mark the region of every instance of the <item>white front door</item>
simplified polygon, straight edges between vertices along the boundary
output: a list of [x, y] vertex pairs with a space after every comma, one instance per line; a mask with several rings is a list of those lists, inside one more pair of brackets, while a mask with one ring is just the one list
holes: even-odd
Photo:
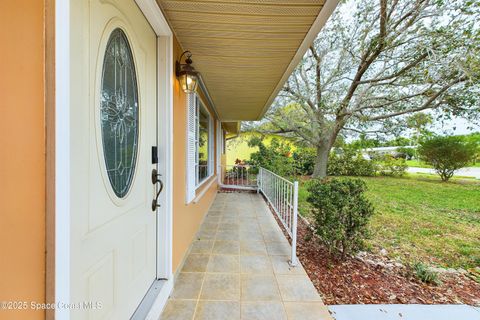
[[74, 52], [79, 58], [73, 61], [79, 65], [72, 82], [78, 92], [84, 92], [72, 113], [72, 177], [72, 189], [71, 254], [70, 299], [72, 303], [92, 303], [70, 312], [73, 319], [128, 319], [132, 315], [156, 277], [156, 212], [152, 210], [152, 201], [155, 195], [155, 187], [152, 182], [151, 174], [156, 165], [152, 163], [152, 146], [156, 146], [157, 124], [156, 35], [133, 0], [82, 0], [81, 10], [71, 13], [80, 20], [73, 24], [83, 36], [71, 41], [78, 41], [78, 52]]

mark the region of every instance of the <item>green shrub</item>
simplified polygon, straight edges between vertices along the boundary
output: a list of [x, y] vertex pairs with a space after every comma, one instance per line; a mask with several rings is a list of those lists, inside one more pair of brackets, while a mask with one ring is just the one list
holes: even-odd
[[248, 143], [249, 147], [258, 147], [259, 151], [251, 154], [249, 164], [267, 169], [281, 176], [290, 176], [294, 174], [293, 161], [291, 154], [290, 146], [288, 144], [281, 142], [275, 138], [272, 139], [270, 145], [266, 146], [261, 138], [253, 137]]
[[435, 272], [430, 269], [424, 264], [420, 262], [418, 262], [414, 264], [413, 268], [415, 276], [420, 280], [425, 283], [434, 284], [439, 284], [440, 282], [438, 277], [438, 273]]
[[421, 142], [418, 151], [422, 160], [431, 165], [432, 165], [443, 181], [448, 181], [453, 176], [455, 171], [468, 165], [473, 159], [477, 151], [477, 144], [466, 142], [461, 136], [447, 136], [445, 137], [437, 136]]
[[311, 205], [315, 221], [314, 226], [315, 233], [332, 254], [339, 254], [343, 256], [356, 252], [362, 248], [364, 240], [368, 234], [367, 227], [370, 217], [374, 214], [374, 209], [369, 200], [365, 197], [366, 185], [364, 181], [354, 178], [331, 179], [315, 180], [310, 181], [307, 187], [309, 192], [307, 200]]
[[397, 152], [401, 154], [405, 159], [409, 160], [415, 157], [416, 155], [416, 150], [413, 148], [401, 147], [397, 149]]
[[292, 153], [293, 163], [294, 169], [297, 175], [312, 175], [314, 170], [316, 154], [316, 150], [314, 148], [310, 148], [302, 147], [303, 148], [298, 148]]
[[327, 170], [328, 175], [333, 176], [374, 176], [376, 173], [377, 167], [375, 162], [365, 159], [361, 154], [356, 151], [352, 149], [345, 149], [343, 154], [338, 155], [334, 153], [331, 154], [328, 161]]
[[381, 163], [379, 167], [379, 174], [385, 176], [389, 176], [400, 177], [404, 175], [405, 175], [407, 168], [408, 170], [408, 166], [406, 163], [405, 159], [400, 158], [396, 159], [393, 157], [389, 155], [385, 155], [383, 158]]

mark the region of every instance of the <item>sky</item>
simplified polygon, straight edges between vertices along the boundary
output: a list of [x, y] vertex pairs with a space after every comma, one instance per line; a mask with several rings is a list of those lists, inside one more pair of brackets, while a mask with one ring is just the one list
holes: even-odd
[[476, 132], [480, 132], [480, 124], [476, 123], [473, 123], [462, 118], [455, 118], [448, 122], [443, 124], [438, 122], [436, 122], [431, 126], [430, 130], [438, 134], [457, 135], [462, 135]]

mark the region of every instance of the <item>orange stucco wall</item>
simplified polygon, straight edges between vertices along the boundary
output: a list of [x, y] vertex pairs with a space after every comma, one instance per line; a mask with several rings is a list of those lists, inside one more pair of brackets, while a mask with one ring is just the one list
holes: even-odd
[[[45, 136], [44, 25], [44, 1], [34, 0], [18, 0], [16, 1], [0, 1], [0, 39], [3, 44], [0, 53], [0, 93], [3, 93], [0, 102], [0, 144], [1, 148], [0, 165], [0, 301], [8, 301], [45, 302]], [[178, 269], [204, 217], [216, 194], [218, 186], [216, 182], [211, 185], [203, 197], [196, 203], [185, 204], [186, 184], [186, 97], [176, 80], [174, 86], [174, 141], [173, 264], [174, 272]], [[0, 311], [0, 319], [44, 319], [45, 315], [44, 311]], [[177, 41], [174, 41], [174, 57], [179, 57], [182, 50]]]
[[[186, 96], [179, 86], [179, 82], [175, 79], [174, 90], [174, 113], [173, 117], [174, 124], [173, 128], [174, 132], [173, 169], [174, 173], [173, 200], [173, 271], [176, 272], [184, 257], [203, 219], [215, 196], [218, 187], [216, 181], [211, 185], [208, 190], [198, 203], [185, 204], [186, 194], [186, 135], [187, 117]], [[177, 41], [174, 41], [174, 58], [178, 58], [181, 54], [182, 50]], [[201, 191], [202, 190], [197, 190], [197, 194]], [[201, 99], [206, 103], [206, 99]]]
[[[44, 0], [1, 0], [0, 5], [0, 41], [1, 45], [0, 56], [0, 151], [0, 301], [29, 301], [43, 302], [45, 298], [45, 118], [44, 91]], [[0, 319], [44, 319], [44, 311], [8, 311], [0, 310]]]

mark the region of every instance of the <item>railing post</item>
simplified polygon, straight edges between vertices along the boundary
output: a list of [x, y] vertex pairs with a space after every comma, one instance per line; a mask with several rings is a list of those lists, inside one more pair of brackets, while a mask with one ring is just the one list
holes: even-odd
[[294, 267], [298, 265], [298, 260], [296, 255], [297, 237], [297, 226], [298, 204], [298, 181], [295, 181], [293, 187], [293, 211], [292, 234], [291, 255], [290, 266]]
[[219, 163], [219, 165], [217, 165], [217, 179], [218, 185], [222, 186], [222, 167]]
[[259, 167], [259, 171], [257, 177], [257, 193], [260, 193], [262, 182], [262, 167]]

